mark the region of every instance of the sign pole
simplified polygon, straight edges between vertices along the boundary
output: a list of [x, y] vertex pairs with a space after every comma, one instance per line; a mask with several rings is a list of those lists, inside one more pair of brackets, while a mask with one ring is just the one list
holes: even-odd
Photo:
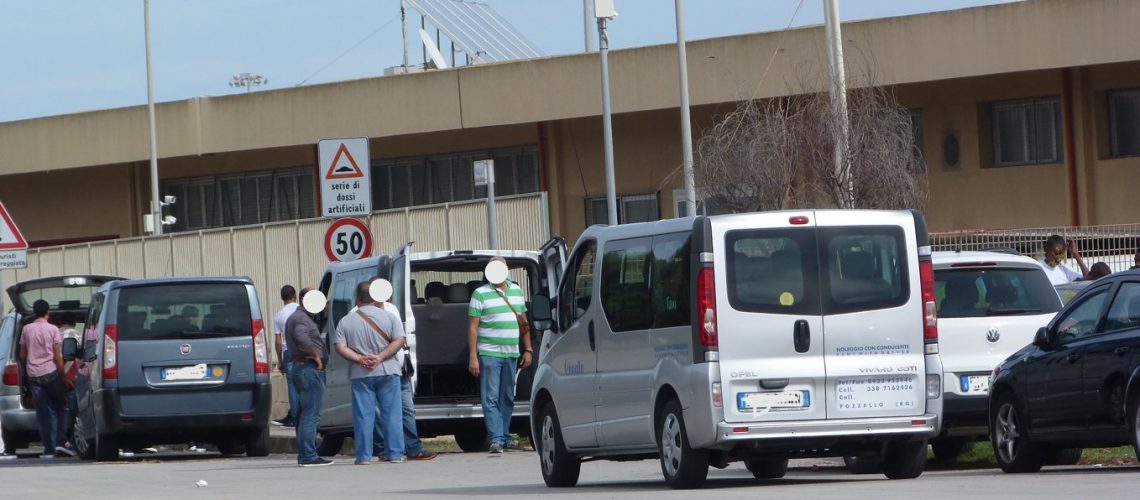
[[488, 182], [487, 186], [488, 200], [487, 209], [488, 207], [488, 231], [490, 250], [497, 250], [496, 219], [495, 194], [494, 195], [495, 182], [493, 160], [487, 160], [487, 174]]

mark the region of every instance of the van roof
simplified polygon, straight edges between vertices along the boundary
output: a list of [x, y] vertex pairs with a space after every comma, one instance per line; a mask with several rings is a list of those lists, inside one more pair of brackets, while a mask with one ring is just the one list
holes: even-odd
[[115, 289], [139, 286], [144, 286], [170, 284], [235, 284], [252, 285], [253, 283], [249, 277], [241, 276], [197, 276], [193, 277], [183, 276], [177, 277], [168, 277], [137, 279], [131, 279], [114, 281], [104, 285], [109, 289]]
[[932, 263], [937, 268], [946, 268], [958, 264], [965, 264], [985, 262], [991, 262], [1009, 267], [1039, 268], [1035, 260], [1026, 256], [1009, 254], [1004, 252], [984, 251], [938, 251], [932, 253]]

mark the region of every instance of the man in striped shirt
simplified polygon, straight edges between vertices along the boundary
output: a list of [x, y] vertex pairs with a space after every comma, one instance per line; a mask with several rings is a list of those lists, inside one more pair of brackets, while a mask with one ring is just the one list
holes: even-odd
[[[490, 441], [490, 453], [502, 453], [504, 449], [517, 449], [521, 446], [510, 437], [510, 426], [513, 410], [515, 375], [516, 369], [529, 367], [533, 359], [533, 352], [529, 336], [520, 336], [519, 321], [525, 321], [525, 317], [518, 317], [526, 312], [525, 297], [521, 288], [507, 278], [497, 283], [487, 283], [472, 292], [468, 314], [469, 318], [468, 339], [470, 356], [469, 371], [479, 379], [482, 408], [485, 424]], [[500, 257], [494, 257], [488, 269], [498, 262], [505, 268], [507, 263]], [[488, 271], [488, 278], [493, 282], [495, 277]]]

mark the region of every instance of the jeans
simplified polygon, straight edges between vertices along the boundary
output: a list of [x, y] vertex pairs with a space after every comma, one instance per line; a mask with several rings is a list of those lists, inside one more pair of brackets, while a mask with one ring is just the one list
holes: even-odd
[[44, 454], [53, 454], [56, 447], [65, 445], [67, 438], [67, 407], [66, 388], [58, 373], [53, 372], [40, 377], [29, 377], [28, 383], [34, 402], [36, 415], [40, 430], [40, 435], [44, 448]]
[[[285, 377], [287, 388], [289, 406], [289, 410], [286, 418], [296, 424], [297, 412], [297, 392], [295, 383], [292, 380], [293, 367], [294, 365], [292, 361], [285, 361]], [[281, 359], [289, 360], [288, 351], [282, 351], [282, 355]]]
[[292, 376], [293, 384], [296, 389], [298, 406], [295, 426], [298, 454], [298, 463], [312, 462], [319, 459], [316, 450], [316, 433], [320, 415], [320, 409], [325, 387], [325, 371], [316, 369], [316, 364], [311, 361], [307, 361], [303, 364], [295, 364], [292, 368]]
[[356, 461], [370, 461], [373, 449], [373, 434], [375, 430], [377, 409], [379, 409], [383, 434], [386, 438], [386, 456], [391, 460], [398, 460], [404, 458], [404, 441], [400, 421], [401, 408], [400, 383], [398, 375], [381, 375], [354, 379], [351, 381], [352, 393], [352, 409], [354, 429], [354, 442]]
[[510, 427], [514, 403], [514, 378], [517, 366], [517, 358], [502, 358], [490, 356], [479, 356], [480, 372], [479, 376], [480, 384], [480, 394], [486, 430], [491, 444], [507, 445], [510, 440]]
[[[418, 434], [411, 381], [411, 377], [401, 376], [402, 414], [402, 421], [405, 450], [405, 455], [414, 456], [422, 454], [425, 450], [422, 442]], [[377, 421], [373, 435], [373, 455], [380, 455], [384, 449], [384, 443], [381, 423]]]

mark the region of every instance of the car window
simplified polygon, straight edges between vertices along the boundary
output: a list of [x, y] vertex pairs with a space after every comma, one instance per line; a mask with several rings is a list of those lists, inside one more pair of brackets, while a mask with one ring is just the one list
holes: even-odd
[[938, 318], [984, 317], [1010, 315], [1027, 315], [1057, 312], [1061, 307], [1060, 301], [1048, 278], [1040, 269], [1000, 268], [962, 268], [935, 271], [935, 277], [938, 305]]
[[119, 340], [143, 340], [188, 339], [252, 335], [251, 308], [247, 287], [243, 284], [196, 283], [192, 284], [169, 284], [123, 288], [119, 291], [117, 315]]
[[585, 244], [576, 254], [572, 260], [572, 264], [560, 285], [558, 301], [559, 307], [558, 319], [561, 331], [565, 331], [588, 310], [592, 297], [593, 276], [595, 260], [595, 245], [592, 241]]
[[651, 238], [639, 238], [631, 240], [615, 241], [606, 244], [602, 265], [600, 290], [602, 307], [611, 331], [618, 332], [648, 329], [651, 323], [651, 308], [649, 288], [650, 252]]
[[337, 324], [355, 305], [355, 288], [362, 282], [370, 281], [375, 272], [375, 268], [371, 267], [337, 273], [331, 297], [329, 299], [332, 317], [330, 332], [335, 330]]
[[1132, 282], [1125, 282], [1120, 287], [1112, 303], [1106, 316], [1104, 331], [1112, 331], [1125, 329], [1140, 328], [1140, 283]]
[[650, 286], [652, 300], [653, 328], [662, 328], [691, 325], [690, 316], [690, 248], [691, 232], [654, 236]]
[[1070, 343], [1081, 339], [1094, 333], [1105, 301], [1109, 287], [1105, 286], [1082, 298], [1080, 302], [1067, 311], [1058, 320], [1056, 324], [1057, 339], [1062, 344]]
[[726, 234], [727, 269], [726, 273], [727, 289], [730, 303], [735, 310], [774, 314], [819, 314], [817, 258], [814, 229], [756, 230], [731, 231]]
[[907, 275], [907, 261], [904, 234], [900, 226], [852, 226], [848, 227], [826, 227], [820, 229], [820, 245], [827, 253], [820, 259], [824, 269], [820, 272], [827, 282], [823, 303], [824, 314], [839, 314], [896, 307], [906, 303], [910, 296]]
[[85, 324], [85, 331], [84, 336], [85, 342], [89, 341], [98, 340], [97, 329], [104, 306], [105, 296], [102, 292], [93, 295]]

